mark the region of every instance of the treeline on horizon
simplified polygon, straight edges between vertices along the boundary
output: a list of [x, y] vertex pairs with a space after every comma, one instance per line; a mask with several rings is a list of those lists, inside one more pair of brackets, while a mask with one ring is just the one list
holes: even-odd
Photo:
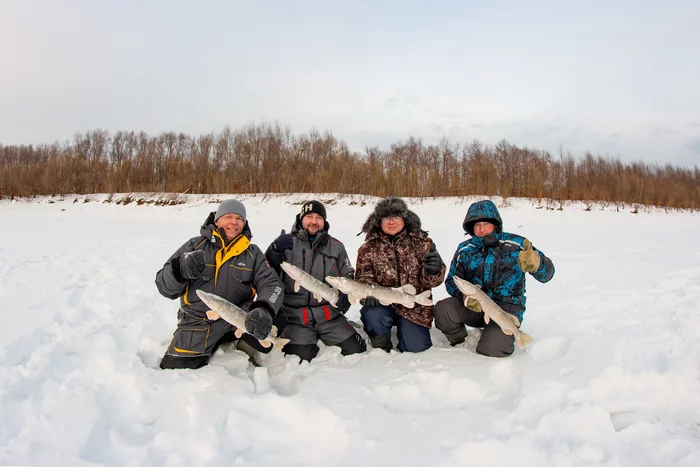
[[515, 146], [504, 140], [492, 147], [476, 141], [463, 145], [444, 139], [436, 145], [427, 145], [417, 138], [396, 142], [387, 150], [369, 146], [361, 153], [350, 151], [347, 144], [328, 132], [311, 131], [298, 136], [279, 124], [262, 123], [194, 137], [181, 133], [168, 133], [152, 136], [142, 132], [93, 130], [76, 134], [71, 142], [36, 145], [0, 145], [0, 196], [21, 196], [105, 193], [158, 192], [191, 193], [284, 193], [307, 192], [419, 197], [482, 195], [558, 201], [593, 201], [647, 205], [683, 209], [700, 209], [700, 171], [696, 165], [693, 169], [639, 162], [623, 163], [618, 159], [587, 154], [577, 159], [569, 153], [551, 154], [547, 151]]

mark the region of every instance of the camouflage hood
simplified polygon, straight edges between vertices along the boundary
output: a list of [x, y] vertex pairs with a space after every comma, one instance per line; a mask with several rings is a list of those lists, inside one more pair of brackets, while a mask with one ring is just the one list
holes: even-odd
[[367, 233], [367, 239], [378, 235], [382, 232], [381, 227], [381, 218], [396, 216], [404, 218], [405, 230], [409, 233], [416, 233], [421, 231], [421, 222], [419, 217], [413, 211], [409, 210], [405, 202], [401, 199], [397, 197], [387, 197], [378, 202], [373, 212], [369, 215], [364, 224], [361, 232]]

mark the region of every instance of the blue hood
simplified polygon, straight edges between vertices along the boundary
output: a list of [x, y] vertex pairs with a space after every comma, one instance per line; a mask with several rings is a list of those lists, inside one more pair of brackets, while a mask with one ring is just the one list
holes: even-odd
[[468, 210], [463, 223], [463, 228], [469, 235], [474, 236], [474, 232], [473, 228], [475, 223], [482, 221], [488, 221], [496, 225], [496, 232], [500, 233], [502, 230], [502, 220], [499, 211], [493, 202], [489, 200], [483, 200], [471, 204]]

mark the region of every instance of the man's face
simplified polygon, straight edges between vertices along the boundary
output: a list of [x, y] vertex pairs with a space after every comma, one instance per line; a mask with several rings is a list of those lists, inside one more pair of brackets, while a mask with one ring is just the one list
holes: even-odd
[[323, 217], [315, 213], [311, 213], [304, 216], [301, 220], [302, 227], [309, 235], [314, 236], [319, 232], [323, 230], [325, 224]]
[[215, 221], [216, 227], [223, 230], [226, 236], [226, 240], [230, 241], [234, 239], [240, 235], [245, 225], [245, 221], [239, 214], [225, 214]]
[[484, 221], [482, 222], [478, 222], [474, 224], [474, 233], [476, 237], [483, 237], [492, 233], [493, 233], [496, 227], [495, 225], [489, 222]]

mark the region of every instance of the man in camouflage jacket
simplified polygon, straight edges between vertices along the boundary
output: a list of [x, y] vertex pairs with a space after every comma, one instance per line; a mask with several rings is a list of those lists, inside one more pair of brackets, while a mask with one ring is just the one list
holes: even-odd
[[[444, 278], [446, 268], [427, 233], [421, 229], [421, 221], [415, 213], [409, 210], [405, 202], [399, 198], [389, 197], [380, 201], [367, 219], [361, 231], [366, 232], [365, 242], [358, 250], [355, 279], [363, 283], [395, 288], [408, 284], [414, 286], [417, 294], [440, 285]], [[361, 312], [361, 319], [374, 347], [389, 351], [392, 347], [390, 336], [391, 328], [397, 325], [398, 351], [421, 352], [432, 346], [429, 331], [433, 321], [432, 307], [415, 304], [414, 308], [407, 308], [398, 304], [383, 306], [373, 297], [366, 297]]]
[[502, 357], [511, 355], [514, 350], [514, 337], [503, 333], [499, 326], [492, 320], [486, 325], [479, 302], [471, 298], [467, 303], [453, 281], [455, 275], [481, 287], [484, 292], [507, 313], [512, 314], [521, 323], [525, 312], [525, 273], [530, 273], [538, 282], [546, 283], [553, 277], [555, 270], [552, 261], [540, 251], [533, 247], [527, 238], [502, 231], [502, 220], [497, 208], [489, 199], [470, 204], [462, 228], [473, 237], [458, 245], [445, 283], [447, 292], [452, 296], [437, 302], [434, 309], [436, 327], [444, 333], [453, 346], [465, 341], [467, 334], [466, 326], [484, 328], [475, 351], [485, 356]]

